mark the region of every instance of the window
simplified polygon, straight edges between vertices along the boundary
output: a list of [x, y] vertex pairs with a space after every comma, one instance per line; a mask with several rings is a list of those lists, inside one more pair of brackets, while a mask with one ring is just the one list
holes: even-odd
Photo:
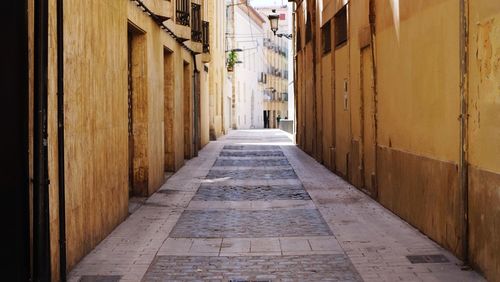
[[330, 52], [331, 50], [331, 26], [330, 21], [328, 21], [323, 25], [322, 30], [322, 46], [323, 54], [326, 54]]
[[334, 17], [335, 33], [335, 47], [338, 47], [344, 43], [348, 41], [347, 32], [347, 5], [345, 5], [338, 11]]
[[312, 39], [312, 29], [311, 16], [310, 12], [307, 13], [306, 30], [306, 44], [310, 42]]
[[300, 28], [297, 28], [296, 43], [296, 50], [299, 51], [301, 50], [301, 35]]

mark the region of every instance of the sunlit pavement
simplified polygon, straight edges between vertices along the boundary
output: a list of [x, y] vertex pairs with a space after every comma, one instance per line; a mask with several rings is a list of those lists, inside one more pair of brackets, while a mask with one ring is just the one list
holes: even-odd
[[484, 281], [476, 272], [460, 270], [460, 262], [451, 254], [349, 184], [326, 169], [293, 145], [287, 134], [278, 130], [243, 130], [232, 132], [218, 141], [209, 143], [196, 158], [191, 160], [162, 186], [160, 190], [148, 199], [124, 222], [75, 267], [70, 276], [70, 281], [470, 281]]

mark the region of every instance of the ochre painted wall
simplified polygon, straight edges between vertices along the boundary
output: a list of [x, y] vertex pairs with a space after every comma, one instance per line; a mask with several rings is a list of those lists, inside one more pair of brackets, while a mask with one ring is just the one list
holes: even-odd
[[68, 269], [73, 266], [119, 224], [127, 215], [128, 191], [127, 134], [127, 3], [122, 1], [85, 1], [71, 0], [65, 2], [65, 15], [79, 15], [77, 16], [66, 16], [64, 20], [65, 46], [65, 141], [66, 175], [67, 253]]
[[[437, 242], [459, 256], [463, 256], [462, 241], [463, 217], [460, 213], [462, 204], [459, 169], [461, 148], [460, 123], [460, 2], [452, 0], [374, 1], [375, 33], [371, 37], [369, 17], [369, 0], [349, 2], [348, 43], [336, 48], [332, 43], [332, 53], [325, 56], [318, 51], [314, 60], [311, 49], [321, 47], [321, 39], [305, 47], [306, 9], [313, 13], [318, 1], [301, 1], [297, 6], [297, 26], [301, 33], [302, 45], [296, 56], [297, 126], [297, 143], [305, 151], [367, 193]], [[466, 133], [469, 189], [469, 261], [491, 281], [500, 281], [500, 228], [500, 47], [500, 5], [494, 1], [466, 1], [468, 12], [468, 84], [465, 89], [468, 105], [468, 124]], [[315, 12], [322, 17], [320, 25], [312, 29], [317, 39], [321, 34], [320, 26], [333, 18], [345, 1], [323, 1], [323, 10]], [[335, 147], [335, 159], [331, 164], [328, 147]], [[347, 103], [344, 107], [344, 82], [347, 78]], [[320, 99], [322, 108], [315, 108], [314, 99]], [[318, 82], [312, 85], [314, 71]], [[319, 132], [321, 148], [316, 147]], [[336, 27], [332, 19], [332, 36]]]
[[[430, 237], [457, 254], [461, 254], [461, 223], [459, 212], [458, 160], [460, 155], [459, 114], [460, 97], [459, 34], [459, 6], [457, 0], [437, 1], [399, 1], [399, 20], [393, 16], [392, 9], [389, 1], [377, 2], [376, 10], [377, 14], [376, 58], [377, 70], [377, 141], [378, 147], [377, 154], [378, 196], [381, 203], [424, 232]], [[453, 17], [443, 15], [458, 15]]]
[[[132, 75], [139, 94], [134, 102], [134, 135], [141, 136], [137, 145], [138, 161], [133, 163], [144, 168], [140, 171], [138, 179], [144, 180], [144, 187], [139, 194], [147, 196], [155, 192], [164, 182], [164, 170], [177, 170], [184, 164], [184, 80], [191, 86], [193, 66], [197, 65], [199, 70], [204, 69], [199, 55], [195, 65], [193, 56], [130, 1], [67, 0], [64, 4], [64, 67], [65, 161], [67, 265], [68, 271], [128, 216], [129, 183], [128, 138], [128, 27], [133, 26], [142, 33], [138, 45], [140, 50], [131, 61], [136, 69]], [[59, 280], [59, 227], [58, 184], [57, 149], [57, 72], [56, 0], [49, 0], [49, 52], [48, 115], [49, 149], [51, 260], [53, 281]], [[201, 79], [201, 125], [208, 128], [208, 81]], [[33, 2], [30, 2], [30, 23], [33, 16]], [[187, 76], [183, 71], [185, 61], [189, 64]], [[171, 60], [165, 63], [164, 56], [171, 52]], [[207, 142], [207, 131], [203, 131], [203, 143]]]
[[476, 266], [492, 281], [500, 281], [500, 139], [500, 1], [470, 1], [469, 12], [469, 76], [468, 111], [469, 115], [468, 132], [469, 149], [468, 153], [469, 165], [469, 209], [470, 227], [469, 250], [472, 263]]

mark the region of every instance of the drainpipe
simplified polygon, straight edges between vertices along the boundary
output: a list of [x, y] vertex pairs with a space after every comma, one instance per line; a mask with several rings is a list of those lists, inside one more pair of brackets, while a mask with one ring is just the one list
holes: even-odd
[[67, 269], [66, 256], [66, 222], [65, 189], [65, 174], [64, 123], [64, 44], [63, 21], [64, 14], [63, 11], [63, 0], [57, 0], [57, 64], [57, 87], [58, 91], [57, 102], [57, 115], [58, 129], [57, 133], [58, 137], [58, 179], [59, 187], [58, 192], [59, 220], [59, 259], [60, 281], [66, 281], [66, 273]]
[[461, 234], [462, 240], [462, 250], [464, 267], [468, 264], [469, 233], [468, 210], [468, 157], [467, 152], [468, 148], [467, 131], [468, 110], [467, 107], [468, 80], [468, 52], [467, 48], [468, 42], [468, 0], [460, 0], [460, 28], [459, 26], [460, 34], [460, 164], [459, 164], [461, 200], [460, 211], [460, 215], [462, 223], [462, 230]]
[[374, 199], [378, 200], [379, 195], [378, 188], [378, 175], [377, 171], [378, 157], [378, 150], [377, 146], [378, 142], [378, 120], [377, 116], [378, 110], [377, 104], [378, 104], [377, 96], [378, 98], [377, 75], [377, 68], [375, 54], [376, 54], [375, 50], [376, 22], [376, 13], [375, 0], [369, 0], [369, 14], [370, 36], [371, 55], [372, 63], [372, 70], [373, 88], [374, 98], [373, 96], [374, 110], [373, 116], [374, 124], [374, 134], [375, 150], [374, 154], [375, 168], [375, 176], [373, 182], [374, 195], [373, 196]]
[[33, 249], [34, 256], [33, 277], [34, 281], [51, 281], [50, 251], [50, 229], [49, 206], [48, 152], [47, 115], [47, 96], [48, 72], [48, 1], [44, 0], [35, 1], [34, 12], [34, 99], [33, 164], [34, 167], [33, 174]]
[[200, 109], [200, 99], [201, 91], [198, 78], [199, 78], [199, 71], [197, 65], [196, 56], [194, 52], [191, 52], [193, 63], [192, 87], [193, 107], [193, 140], [192, 145], [193, 149], [192, 156], [197, 157], [200, 144], [201, 137], [199, 125], [200, 125], [201, 112]]

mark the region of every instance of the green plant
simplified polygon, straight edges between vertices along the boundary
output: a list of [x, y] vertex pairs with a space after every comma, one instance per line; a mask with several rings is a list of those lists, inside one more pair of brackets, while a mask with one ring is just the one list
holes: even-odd
[[238, 59], [238, 53], [237, 55], [236, 51], [232, 50], [228, 55], [227, 62], [227, 66], [228, 70], [232, 70]]

